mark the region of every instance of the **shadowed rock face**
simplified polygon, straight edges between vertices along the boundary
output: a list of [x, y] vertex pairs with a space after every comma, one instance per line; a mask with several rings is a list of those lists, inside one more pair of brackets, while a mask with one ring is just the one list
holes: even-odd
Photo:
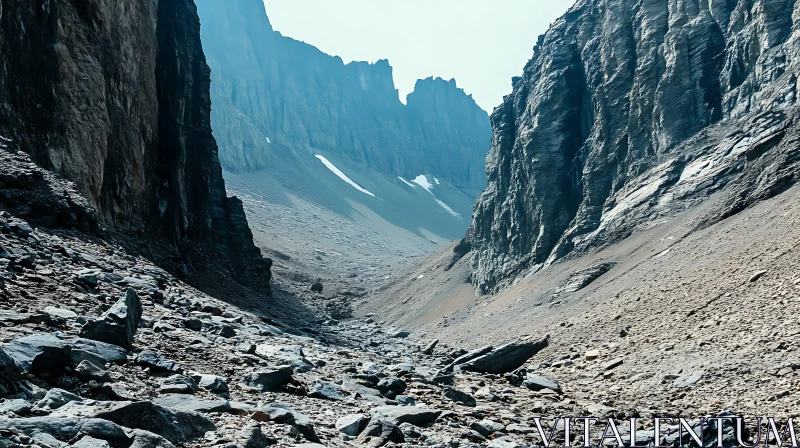
[[473, 223], [456, 256], [472, 250], [473, 284], [479, 292], [493, 292], [523, 273], [594, 246], [608, 244], [653, 221], [657, 217], [676, 212], [721, 189], [727, 190], [728, 201], [715, 219], [736, 212], [756, 200], [776, 194], [798, 179], [794, 118], [799, 46], [793, 34], [800, 12], [795, 0], [659, 1], [579, 0], [538, 42], [522, 76], [513, 78], [513, 90], [491, 116], [494, 135], [487, 161], [488, 186], [477, 203]]
[[98, 212], [100, 223], [108, 229], [126, 232], [142, 232], [166, 239], [185, 256], [189, 246], [199, 253], [209, 249], [219, 253], [228, 270], [248, 284], [264, 285], [269, 276], [250, 235], [240, 201], [227, 197], [210, 123], [209, 71], [201, 46], [196, 8], [191, 0], [174, 0], [123, 2], [108, 0], [83, 0], [41, 3], [0, 0], [0, 60], [0, 135], [11, 140], [3, 145], [26, 151], [37, 164], [70, 179]]
[[358, 167], [371, 168], [386, 175], [410, 177], [429, 172], [446, 180], [475, 198], [485, 185], [484, 159], [491, 137], [488, 116], [454, 81], [430, 78], [418, 81], [405, 106], [399, 99], [388, 61], [343, 63], [341, 58], [328, 55], [312, 46], [281, 35], [272, 28], [261, 0], [218, 1], [197, 0], [204, 46], [212, 71], [212, 87], [214, 133], [220, 144], [220, 158], [225, 169], [232, 171], [255, 171], [279, 162], [290, 153], [338, 154]]

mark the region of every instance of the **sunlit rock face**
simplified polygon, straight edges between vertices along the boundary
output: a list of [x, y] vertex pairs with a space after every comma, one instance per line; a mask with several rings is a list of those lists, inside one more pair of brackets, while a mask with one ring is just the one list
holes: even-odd
[[729, 198], [714, 219], [735, 213], [756, 200], [776, 194], [797, 179], [797, 155], [793, 142], [798, 60], [797, 28], [800, 17], [800, 4], [792, 0], [648, 0], [642, 1], [580, 0], [541, 37], [521, 76], [513, 78], [513, 91], [490, 117], [494, 134], [487, 162], [488, 186], [477, 203], [473, 223], [457, 255], [471, 251], [474, 285], [479, 292], [493, 292], [524, 274], [566, 256], [572, 256], [615, 241], [699, 201], [721, 188]]

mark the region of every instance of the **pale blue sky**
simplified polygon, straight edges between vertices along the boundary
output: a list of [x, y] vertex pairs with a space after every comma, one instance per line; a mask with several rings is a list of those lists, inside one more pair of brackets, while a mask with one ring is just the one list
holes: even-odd
[[327, 53], [340, 56], [346, 62], [354, 60], [371, 61], [387, 58], [394, 69], [395, 82], [403, 102], [417, 79], [432, 76], [455, 78], [459, 86], [474, 96], [479, 105], [490, 112], [511, 89], [510, 77], [521, 74], [523, 67], [532, 55], [532, 49], [537, 39], [555, 19], [565, 13], [575, 0], [264, 0], [273, 27], [284, 35], [312, 44]]

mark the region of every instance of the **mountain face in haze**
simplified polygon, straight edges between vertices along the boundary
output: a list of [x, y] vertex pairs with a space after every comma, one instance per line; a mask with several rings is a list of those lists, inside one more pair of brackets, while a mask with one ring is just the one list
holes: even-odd
[[[115, 2], [80, 0], [65, 2], [27, 2], [0, 0], [0, 60], [0, 132], [3, 151], [27, 153], [34, 163], [71, 181], [95, 211], [98, 224], [106, 229], [168, 241], [180, 269], [202, 269], [211, 265], [252, 286], [264, 286], [269, 278], [268, 264], [253, 244], [240, 200], [227, 196], [210, 123], [209, 72], [201, 45], [198, 15], [193, 0]], [[30, 196], [10, 194], [28, 189], [46, 190], [45, 176], [31, 166], [31, 172], [3, 167], [1, 204], [8, 210], [15, 210], [34, 223], [48, 221], [44, 218], [60, 204], [71, 201], [63, 191], [51, 191], [52, 201], [39, 207]], [[74, 227], [67, 213], [61, 224]], [[2, 156], [9, 162], [17, 156]]]
[[472, 225], [455, 255], [462, 256], [471, 250], [473, 284], [479, 292], [491, 292], [551, 262], [620, 240], [637, 229], [656, 224], [720, 191], [722, 199], [701, 225], [732, 215], [758, 200], [777, 194], [798, 180], [797, 74], [800, 63], [800, 3], [793, 0], [659, 1], [579, 0], [538, 42], [522, 76], [513, 79], [513, 90], [491, 116], [494, 135], [487, 161], [488, 186], [478, 201]]
[[389, 176], [413, 177], [430, 173], [476, 197], [485, 185], [485, 156], [491, 137], [488, 115], [452, 81], [431, 78], [418, 81], [415, 90], [407, 98], [407, 106], [400, 102], [388, 61], [344, 63], [339, 57], [330, 56], [309, 45], [284, 36], [273, 30], [261, 0], [220, 1], [197, 0], [204, 46], [212, 71], [212, 118], [215, 135], [220, 145], [220, 158], [224, 168], [232, 172], [257, 171], [275, 164], [282, 155], [291, 153], [301, 160], [308, 155], [320, 154], [337, 157], [355, 169], [371, 169]]

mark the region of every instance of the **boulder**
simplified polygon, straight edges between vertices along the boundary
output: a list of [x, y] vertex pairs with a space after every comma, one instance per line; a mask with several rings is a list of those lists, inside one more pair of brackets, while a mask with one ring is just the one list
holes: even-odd
[[83, 381], [92, 381], [105, 382], [112, 381], [108, 371], [96, 365], [92, 362], [88, 360], [83, 360], [75, 369], [75, 373], [77, 377]]
[[31, 436], [37, 433], [47, 434], [62, 442], [69, 442], [78, 438], [88, 436], [113, 443], [116, 446], [126, 446], [130, 443], [130, 439], [119, 425], [105, 419], [93, 418], [80, 418], [68, 416], [56, 416], [52, 416], [9, 419], [0, 418], [0, 430], [8, 430], [12, 427], [24, 434]]
[[373, 418], [358, 437], [359, 441], [365, 441], [369, 438], [368, 445], [372, 447], [381, 447], [390, 442], [397, 443], [403, 443], [405, 440], [405, 436], [398, 426], [398, 422], [391, 419], [385, 419]]
[[127, 351], [119, 346], [103, 342], [88, 339], [78, 338], [70, 341], [71, 348], [70, 355], [70, 364], [75, 367], [85, 360], [89, 361], [99, 367], [104, 367], [106, 363], [124, 364], [127, 360]]
[[287, 424], [297, 429], [308, 441], [312, 442], [319, 443], [320, 439], [317, 435], [312, 421], [305, 415], [284, 404], [270, 404], [259, 408], [258, 411], [268, 416], [269, 420], [281, 424]]
[[177, 393], [164, 396], [153, 400], [154, 404], [168, 408], [184, 411], [189, 411], [201, 413], [218, 412], [226, 412], [231, 409], [228, 400], [220, 399], [204, 400], [190, 395]]
[[239, 384], [245, 385], [244, 386], [257, 389], [262, 392], [265, 392], [273, 390], [284, 384], [291, 376], [293, 372], [293, 368], [291, 366], [285, 365], [262, 371], [249, 373], [244, 376]]
[[335, 426], [336, 430], [346, 435], [353, 437], [358, 436], [365, 428], [370, 420], [370, 418], [362, 414], [352, 414], [339, 418], [336, 422]]
[[308, 396], [312, 398], [316, 398], [337, 401], [342, 400], [344, 397], [337, 385], [322, 381], [316, 381], [309, 389]]
[[75, 443], [70, 446], [73, 448], [111, 448], [108, 442], [104, 440], [94, 438], [90, 436], [85, 436]]
[[197, 384], [200, 387], [213, 392], [225, 392], [229, 390], [228, 384], [224, 378], [214, 375], [208, 374], [192, 373], [190, 376]]
[[435, 421], [441, 415], [443, 411], [436, 409], [431, 409], [412, 406], [380, 406], [372, 409], [371, 414], [372, 418], [396, 420], [399, 423], [409, 423], [418, 426], [422, 426]]
[[145, 350], [138, 354], [136, 358], [136, 364], [146, 368], [150, 368], [152, 372], [158, 372], [163, 373], [172, 372], [181, 373], [182, 368], [172, 361], [166, 360], [156, 353], [149, 350]]
[[62, 339], [51, 334], [34, 334], [16, 339], [4, 346], [3, 350], [7, 356], [3, 362], [8, 364], [8, 359], [12, 359], [16, 369], [22, 373], [31, 373], [38, 376], [60, 375], [70, 364], [70, 354], [71, 346], [68, 340]]
[[549, 337], [545, 337], [541, 339], [529, 339], [506, 344], [502, 346], [492, 349], [486, 353], [476, 357], [470, 360], [459, 364], [462, 370], [485, 373], [501, 374], [513, 371], [519, 368], [523, 365], [532, 357], [548, 345]]
[[294, 370], [300, 373], [308, 372], [314, 368], [314, 365], [306, 358], [301, 346], [297, 345], [283, 345], [259, 344], [256, 348], [255, 354], [265, 359], [272, 361], [278, 361], [282, 364], [287, 364], [292, 366]]
[[525, 377], [523, 381], [522, 386], [527, 388], [533, 391], [539, 391], [545, 389], [549, 389], [560, 393], [561, 389], [558, 383], [555, 381], [540, 375], [536, 374], [528, 373]]
[[243, 430], [240, 436], [244, 441], [243, 448], [263, 448], [272, 445], [277, 444], [277, 441], [266, 436], [260, 427], [255, 427], [251, 428], [247, 428]]
[[386, 397], [391, 399], [402, 393], [407, 389], [407, 385], [404, 381], [399, 378], [395, 377], [389, 377], [381, 379], [378, 383], [377, 387], [381, 394]]
[[705, 371], [695, 371], [689, 374], [684, 375], [674, 380], [673, 385], [678, 388], [689, 388], [693, 387], [701, 380], [704, 375]]
[[432, 355], [435, 349], [439, 342], [439, 341], [440, 340], [436, 339], [431, 342], [423, 349], [422, 353], [426, 355]]
[[80, 336], [84, 338], [104, 342], [122, 347], [128, 350], [132, 349], [135, 334], [142, 314], [142, 304], [134, 289], [128, 289], [125, 295], [107, 311], [97, 319], [88, 321], [80, 331]]
[[159, 392], [162, 394], [192, 394], [198, 391], [198, 385], [196, 384], [194, 379], [184, 375], [176, 374], [163, 379], [159, 388]]
[[148, 401], [140, 402], [99, 402], [83, 403], [71, 402], [53, 412], [50, 416], [59, 420], [74, 418], [81, 419], [101, 419], [126, 428], [147, 430], [165, 438], [174, 444], [180, 445], [203, 436], [206, 432], [216, 430], [213, 422], [199, 413], [166, 407]]
[[57, 388], [49, 389], [44, 397], [35, 404], [36, 408], [47, 410], [55, 410], [71, 402], [84, 402], [81, 397], [67, 391]]
[[501, 423], [491, 420], [485, 419], [480, 421], [472, 423], [469, 427], [480, 434], [485, 437], [490, 437], [495, 433], [505, 431], [505, 426]]
[[476, 399], [471, 395], [467, 393], [452, 387], [448, 387], [443, 395], [454, 402], [461, 404], [465, 406], [473, 407], [477, 405]]

